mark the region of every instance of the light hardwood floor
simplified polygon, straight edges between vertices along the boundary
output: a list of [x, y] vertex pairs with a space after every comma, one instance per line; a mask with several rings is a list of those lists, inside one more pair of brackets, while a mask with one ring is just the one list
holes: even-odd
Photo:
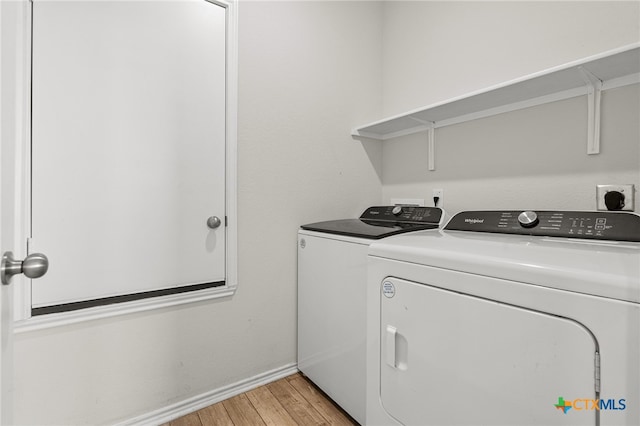
[[294, 425], [358, 425], [355, 421], [331, 400], [311, 382], [301, 374], [297, 373], [272, 383], [260, 387], [205, 408], [168, 423], [162, 426], [207, 426], [211, 425], [238, 426], [269, 425], [277, 426]]

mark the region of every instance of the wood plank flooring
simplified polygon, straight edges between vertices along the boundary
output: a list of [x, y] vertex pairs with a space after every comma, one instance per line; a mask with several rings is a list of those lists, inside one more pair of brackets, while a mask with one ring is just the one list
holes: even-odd
[[272, 383], [257, 388], [200, 410], [175, 420], [162, 426], [248, 426], [261, 425], [276, 426], [299, 425], [332, 425], [343, 426], [359, 424], [354, 420], [302, 374], [297, 373]]

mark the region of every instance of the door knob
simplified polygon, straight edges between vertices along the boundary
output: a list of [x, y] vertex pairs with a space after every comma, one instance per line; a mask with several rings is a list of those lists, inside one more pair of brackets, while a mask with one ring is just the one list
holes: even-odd
[[221, 224], [221, 219], [216, 216], [212, 216], [207, 219], [207, 225], [210, 229], [214, 229], [218, 228]]
[[9, 251], [3, 254], [0, 267], [1, 280], [2, 284], [9, 284], [12, 276], [18, 274], [23, 273], [29, 278], [35, 279], [44, 275], [48, 269], [48, 259], [44, 254], [38, 253], [34, 253], [26, 257], [23, 261], [13, 259], [13, 253]]

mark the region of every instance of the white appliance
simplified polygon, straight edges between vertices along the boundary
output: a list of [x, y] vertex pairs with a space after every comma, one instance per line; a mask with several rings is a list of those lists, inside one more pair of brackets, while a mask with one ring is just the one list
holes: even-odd
[[369, 254], [367, 349], [367, 425], [640, 425], [640, 217], [633, 214], [601, 212], [543, 212], [485, 211], [460, 213], [452, 218], [443, 231], [411, 233], [390, 238], [371, 244]]
[[437, 228], [444, 218], [442, 209], [429, 207], [414, 207], [384, 206], [368, 208], [358, 219], [345, 219], [315, 223], [302, 226], [298, 236], [298, 368], [360, 424], [365, 424], [365, 403], [366, 381], [365, 360], [367, 251], [371, 241], [406, 232]]

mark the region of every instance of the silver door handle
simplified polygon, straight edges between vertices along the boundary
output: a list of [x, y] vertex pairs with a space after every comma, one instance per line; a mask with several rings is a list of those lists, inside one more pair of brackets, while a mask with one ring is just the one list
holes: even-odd
[[13, 259], [13, 253], [9, 251], [3, 254], [0, 267], [1, 284], [9, 284], [13, 275], [24, 273], [25, 276], [33, 279], [41, 277], [47, 272], [49, 264], [48, 259], [44, 254], [38, 253], [34, 253], [26, 257], [23, 261]]

